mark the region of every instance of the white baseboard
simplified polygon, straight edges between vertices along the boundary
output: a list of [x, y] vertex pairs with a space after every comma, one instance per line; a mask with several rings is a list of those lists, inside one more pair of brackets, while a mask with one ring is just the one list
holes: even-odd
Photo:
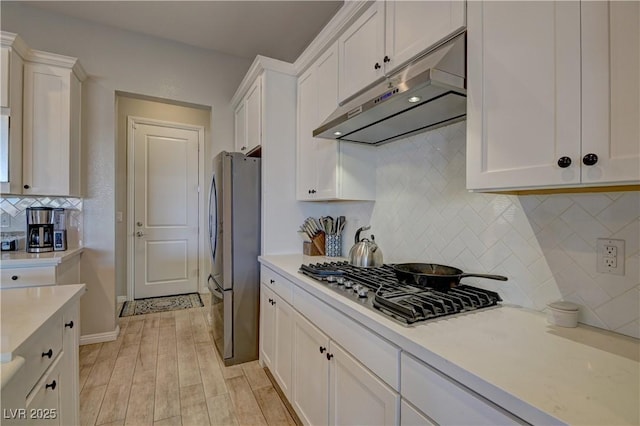
[[79, 344], [82, 345], [92, 344], [105, 342], [112, 341], [116, 340], [119, 334], [120, 328], [118, 324], [114, 331], [80, 336], [80, 340]]
[[117, 302], [118, 304], [123, 303], [128, 300], [126, 295], [124, 296], [117, 296]]

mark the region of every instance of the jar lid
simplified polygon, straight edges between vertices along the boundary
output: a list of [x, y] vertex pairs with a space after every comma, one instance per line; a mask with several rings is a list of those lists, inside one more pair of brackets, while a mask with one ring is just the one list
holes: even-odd
[[556, 302], [550, 303], [548, 306], [551, 308], [560, 310], [565, 311], [578, 311], [580, 306], [576, 304], [571, 302], [563, 301], [558, 301]]

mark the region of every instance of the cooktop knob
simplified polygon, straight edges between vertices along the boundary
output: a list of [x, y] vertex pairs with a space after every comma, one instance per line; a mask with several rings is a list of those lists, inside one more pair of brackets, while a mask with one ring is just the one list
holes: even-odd
[[357, 293], [359, 298], [366, 298], [368, 294], [369, 290], [368, 288], [364, 287], [360, 289], [359, 289]]
[[338, 277], [337, 280], [338, 285], [343, 285], [345, 281], [345, 278], [343, 277]]
[[331, 283], [336, 282], [337, 278], [335, 276], [331, 275], [329, 275], [329, 277], [328, 275], [326, 279], [327, 281], [327, 282]]
[[345, 288], [351, 288], [353, 285], [353, 281], [349, 280], [345, 280], [343, 284]]
[[363, 287], [361, 284], [354, 284], [352, 288], [355, 293], [359, 292]]

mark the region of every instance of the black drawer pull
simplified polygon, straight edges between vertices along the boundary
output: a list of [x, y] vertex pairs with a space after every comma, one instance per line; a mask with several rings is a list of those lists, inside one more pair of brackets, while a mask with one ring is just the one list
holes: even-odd
[[275, 283], [275, 280], [271, 279], [270, 278], [270, 283], [273, 284]]
[[390, 58], [387, 56], [385, 56], [383, 60], [384, 63], [386, 63], [390, 62]]
[[30, 185], [26, 184], [22, 187], [25, 189], [30, 189]]
[[273, 303], [273, 299], [269, 298], [268, 301], [268, 302], [272, 304]]
[[327, 360], [331, 360], [334, 356], [333, 354], [328, 353], [326, 354]]
[[378, 63], [377, 62], [374, 66], [374, 69], [377, 70], [381, 68], [381, 65]]
[[51, 350], [50, 348], [48, 352], [44, 352], [42, 353], [42, 357], [46, 357], [45, 356], [49, 358], [52, 358], [53, 354], [52, 348]]
[[326, 352], [326, 348], [321, 346], [319, 348], [320, 353], [324, 353], [325, 350]]
[[13, 275], [12, 277], [11, 275], [11, 280], [15, 281], [18, 280], [19, 277], [17, 275]]
[[51, 388], [51, 390], [55, 390], [56, 386], [57, 386], [57, 384], [55, 380], [52, 380], [54, 381], [50, 384], [46, 384], [44, 389]]
[[71, 330], [74, 326], [74, 322], [72, 321], [68, 322], [70, 323], [65, 323], [65, 327], [71, 328]]

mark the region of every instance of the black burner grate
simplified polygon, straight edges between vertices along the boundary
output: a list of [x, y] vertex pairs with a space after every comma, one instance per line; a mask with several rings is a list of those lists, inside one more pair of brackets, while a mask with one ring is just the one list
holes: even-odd
[[374, 268], [363, 268], [355, 267], [345, 262], [326, 262], [301, 266], [300, 272], [312, 278], [326, 283], [346, 295], [355, 295], [361, 298], [366, 297], [372, 308], [405, 324], [411, 324], [421, 321], [493, 306], [502, 300], [498, 294], [494, 292], [466, 285], [460, 285], [442, 293], [429, 288], [422, 288], [401, 283], [397, 279], [391, 265]]

